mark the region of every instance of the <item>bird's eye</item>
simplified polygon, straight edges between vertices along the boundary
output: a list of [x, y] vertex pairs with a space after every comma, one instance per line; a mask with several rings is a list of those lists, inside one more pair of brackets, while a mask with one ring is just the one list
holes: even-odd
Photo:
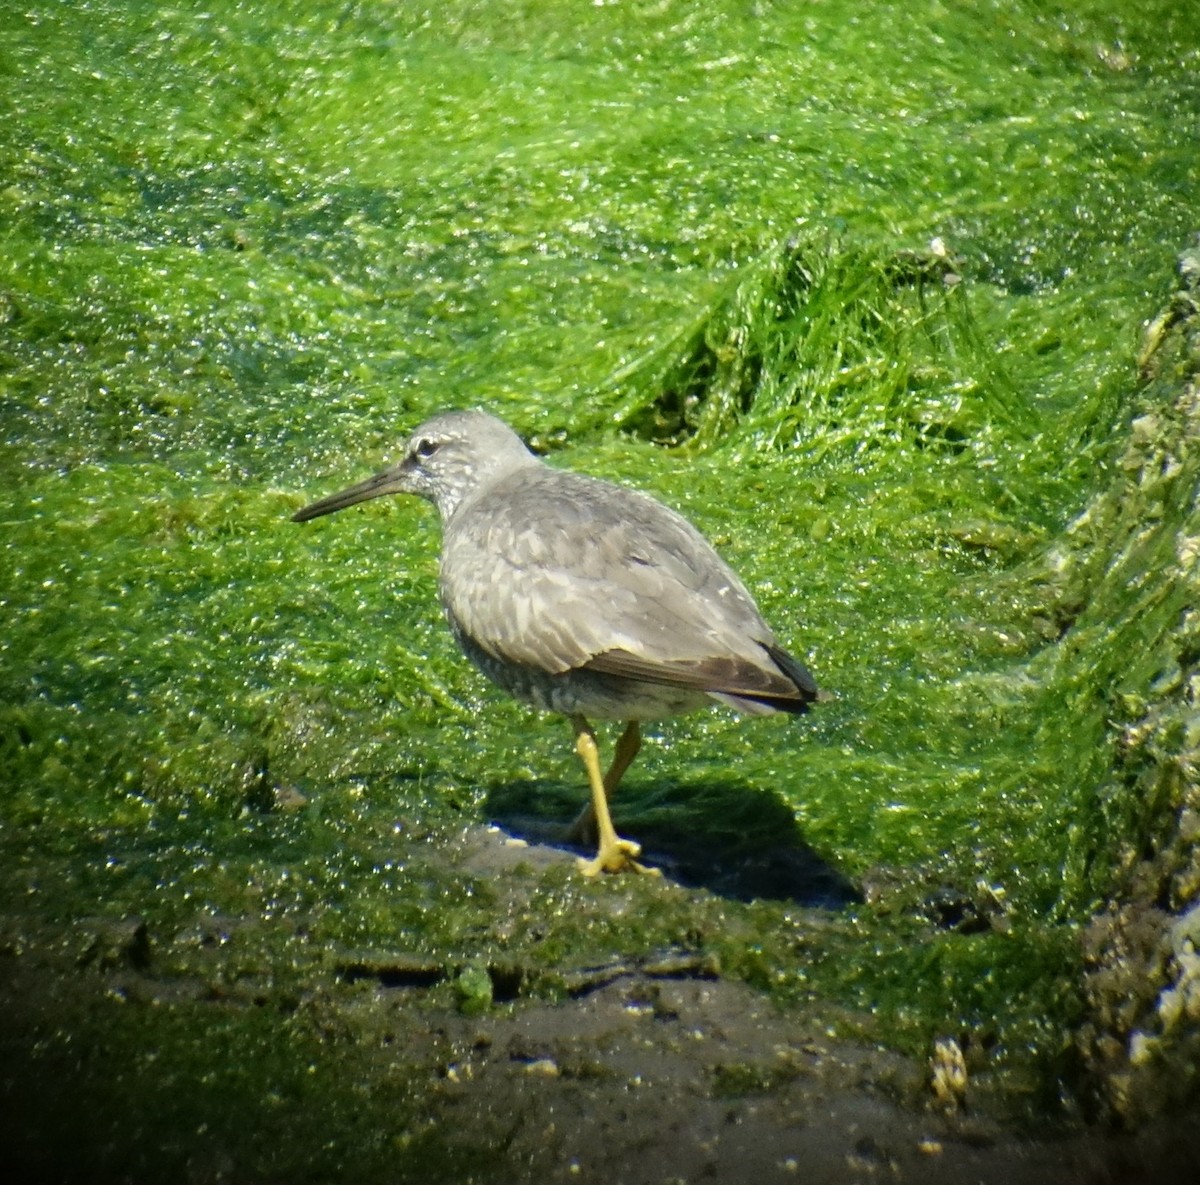
[[416, 456], [424, 459], [429, 457], [435, 453], [439, 446], [438, 442], [428, 439], [422, 439], [416, 444], [415, 451]]

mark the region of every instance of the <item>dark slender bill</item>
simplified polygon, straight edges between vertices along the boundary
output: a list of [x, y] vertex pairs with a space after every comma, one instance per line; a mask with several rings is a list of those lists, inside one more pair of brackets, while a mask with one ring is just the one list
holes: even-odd
[[307, 505], [295, 513], [292, 517], [293, 522], [304, 522], [395, 491], [393, 470], [386, 470], [348, 488]]

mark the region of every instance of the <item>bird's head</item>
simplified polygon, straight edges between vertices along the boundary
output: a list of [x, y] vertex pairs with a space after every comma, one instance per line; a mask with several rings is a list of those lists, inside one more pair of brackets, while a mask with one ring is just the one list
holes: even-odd
[[449, 520], [464, 499], [520, 466], [539, 463], [513, 431], [501, 421], [483, 411], [454, 411], [442, 413], [422, 423], [406, 441], [401, 461], [363, 481], [310, 504], [293, 515], [293, 521], [307, 521], [383, 495], [412, 493], [435, 504], [444, 523]]

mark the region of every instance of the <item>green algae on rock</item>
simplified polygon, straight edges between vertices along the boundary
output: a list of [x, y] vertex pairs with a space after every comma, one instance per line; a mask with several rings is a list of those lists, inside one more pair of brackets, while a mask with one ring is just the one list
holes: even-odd
[[[1071, 629], [1099, 637], [1088, 649], [1065, 656], [1065, 661], [1112, 700], [1117, 725], [1109, 766], [1096, 790], [1103, 826], [1088, 838], [1091, 861], [1105, 872], [1105, 903], [1085, 931], [1087, 1019], [1079, 1038], [1098, 1103], [1133, 1126], [1194, 1096], [1200, 1033], [1200, 826], [1200, 617], [1200, 542], [1200, 455], [1200, 248], [1194, 246], [1180, 256], [1180, 286], [1162, 318], [1151, 323], [1141, 365], [1146, 384], [1110, 489], [1098, 496], [1072, 525], [1052, 559], [1062, 603], [1073, 613]], [[1116, 670], [1104, 660], [1107, 654], [1125, 656]]]
[[[626, 1075], [636, 1046], [589, 1039], [560, 1056], [523, 1031], [515, 1060], [490, 1064], [484, 1022], [572, 1024], [606, 991], [614, 1014], [681, 1042], [662, 984], [714, 984], [834, 1044], [839, 1033], [888, 1050], [898, 1094], [911, 1101], [940, 1040], [963, 1055], [965, 1115], [1071, 1119], [1089, 1104], [1138, 1122], [1189, 1097], [1194, 1024], [1193, 445], [1183, 393], [1194, 385], [1188, 288], [1171, 295], [1170, 257], [1196, 229], [1195, 29], [1172, 0], [1095, 0], [1068, 13], [1016, 1], [995, 6], [827, 5], [478, 3], [349, 5], [323, 0], [181, 6], [28, 4], [0, 29], [6, 84], [0, 97], [0, 520], [4, 521], [0, 682], [0, 884], [7, 960], [31, 1023], [3, 1028], [7, 1090], [21, 1090], [24, 1144], [105, 1156], [112, 1175], [325, 1179], [354, 1175], [512, 1179], [512, 1164], [448, 1131], [470, 1067], [489, 1085], [549, 1059], [559, 1078], [520, 1077], [522, 1100]], [[516, 424], [558, 463], [645, 487], [698, 521], [836, 692], [807, 735], [705, 715], [654, 732], [620, 808], [622, 826], [667, 850], [681, 829], [740, 847], [720, 878], [688, 879], [696, 852], [674, 851], [680, 886], [576, 886], [536, 828], [581, 800], [556, 727], [487, 696], [437, 619], [434, 528], [418, 507], [366, 510], [315, 546], [285, 528], [307, 491], [381, 457], [429, 411], [481, 403]], [[795, 1100], [811, 1055], [791, 1046], [784, 1066], [739, 1050], [697, 1088]], [[481, 829], [501, 816], [527, 847]]]

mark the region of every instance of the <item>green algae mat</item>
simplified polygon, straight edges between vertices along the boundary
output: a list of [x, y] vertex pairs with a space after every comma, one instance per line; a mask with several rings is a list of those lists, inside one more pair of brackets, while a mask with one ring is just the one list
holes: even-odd
[[[503, 1027], [553, 1019], [619, 980], [746, 993], [786, 1031], [879, 1054], [878, 1090], [940, 1124], [1060, 1134], [1149, 1123], [1193, 1101], [1200, 1028], [1198, 473], [1200, 466], [1200, 31], [1178, 2], [813, 3], [214, 4], [32, 3], [0, 21], [0, 924], [6, 1141], [47, 1177], [228, 1180], [520, 1180], [495, 1121], [473, 1144], [429, 1101], [459, 1087], [462, 1040], [480, 1059]], [[787, 648], [807, 661], [830, 698], [804, 720], [748, 720], [720, 711], [654, 726], [616, 805], [617, 823], [667, 875], [579, 880], [560, 834], [586, 795], [565, 724], [503, 699], [458, 655], [436, 605], [437, 524], [427, 506], [397, 499], [301, 529], [289, 514], [390, 461], [407, 430], [436, 409], [477, 406], [506, 418], [549, 462], [643, 488], [689, 515], [746, 580]], [[770, 1099], [803, 1078], [799, 1063], [742, 1051], [687, 1087], [694, 1099]], [[515, 1063], [550, 1080], [564, 1060], [522, 1045]], [[612, 1081], [600, 1051], [573, 1063], [572, 1082]]]

